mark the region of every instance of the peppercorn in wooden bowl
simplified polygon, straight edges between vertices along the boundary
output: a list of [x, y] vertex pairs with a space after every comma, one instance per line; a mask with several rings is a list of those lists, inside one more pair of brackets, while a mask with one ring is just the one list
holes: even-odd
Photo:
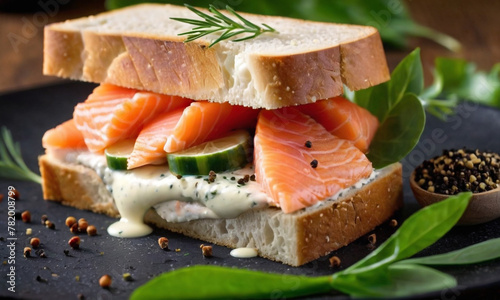
[[423, 207], [445, 199], [449, 196], [457, 194], [461, 192], [470, 191], [474, 193], [467, 209], [458, 223], [462, 225], [470, 225], [484, 223], [500, 217], [500, 155], [494, 153], [482, 152], [478, 150], [458, 149], [460, 150], [444, 150], [442, 155], [423, 162], [422, 164], [415, 169], [410, 178], [410, 185], [414, 195], [417, 200]]

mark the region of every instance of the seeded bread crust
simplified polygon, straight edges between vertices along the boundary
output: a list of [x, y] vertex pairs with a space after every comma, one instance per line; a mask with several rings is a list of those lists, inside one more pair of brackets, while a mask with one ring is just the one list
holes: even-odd
[[[174, 16], [194, 17], [186, 8], [172, 5], [144, 4], [90, 17], [52, 24], [45, 27], [44, 46], [44, 74], [99, 83], [105, 82], [131, 88], [143, 89], [164, 94], [177, 95], [197, 100], [207, 100], [269, 109], [308, 103], [341, 95], [344, 83], [352, 90], [363, 89], [389, 80], [389, 73], [384, 52], [378, 31], [372, 27], [315, 22], [280, 17], [260, 16], [242, 13], [242, 15], [258, 24], [266, 23], [279, 29], [280, 34], [264, 34], [255, 39], [236, 43], [225, 41], [208, 48], [213, 36], [185, 44], [177, 34], [192, 28], [168, 18]], [[163, 31], [155, 31], [155, 26], [139, 26], [133, 24], [159, 24]], [[314, 33], [319, 37], [311, 40]]]
[[[402, 164], [396, 163], [381, 170], [374, 181], [343, 196], [337, 201], [330, 201], [321, 206], [308, 208], [291, 214], [285, 214], [276, 208], [249, 211], [234, 219], [209, 219], [178, 223], [168, 223], [152, 209], [145, 214], [145, 221], [156, 226], [205, 241], [233, 248], [240, 247], [255, 247], [260, 251], [258, 255], [294, 266], [299, 266], [327, 254], [352, 242], [384, 222], [398, 209], [402, 206]], [[43, 154], [39, 159], [44, 199], [61, 202], [62, 204], [115, 217], [119, 216], [111, 195], [98, 175], [93, 170], [80, 165], [65, 163]]]

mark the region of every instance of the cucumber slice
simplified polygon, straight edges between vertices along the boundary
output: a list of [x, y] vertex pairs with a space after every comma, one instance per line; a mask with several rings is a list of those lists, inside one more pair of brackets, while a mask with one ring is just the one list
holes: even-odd
[[251, 153], [250, 136], [248, 132], [243, 130], [239, 130], [230, 133], [228, 136], [201, 144], [179, 152], [167, 154], [167, 158], [169, 165], [170, 171], [175, 174], [182, 175], [208, 175], [210, 171], [218, 172], [223, 172], [230, 171], [242, 168], [250, 161]]
[[107, 162], [109, 168], [115, 170], [127, 170], [127, 161], [134, 148], [135, 140], [131, 139], [127, 139], [118, 142], [105, 149], [105, 153]]

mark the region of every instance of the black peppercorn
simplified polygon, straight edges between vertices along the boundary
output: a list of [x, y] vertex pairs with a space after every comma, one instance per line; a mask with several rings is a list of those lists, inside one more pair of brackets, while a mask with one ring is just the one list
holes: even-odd
[[477, 193], [495, 189], [500, 182], [500, 155], [494, 153], [482, 152], [478, 150], [470, 150], [465, 148], [457, 150], [444, 150], [442, 155], [423, 162], [422, 164], [415, 169], [415, 182], [422, 188], [428, 191], [442, 194], [451, 195], [466, 191]]
[[315, 158], [314, 160], [312, 160], [310, 164], [312, 168], [317, 168], [318, 164], [318, 162]]

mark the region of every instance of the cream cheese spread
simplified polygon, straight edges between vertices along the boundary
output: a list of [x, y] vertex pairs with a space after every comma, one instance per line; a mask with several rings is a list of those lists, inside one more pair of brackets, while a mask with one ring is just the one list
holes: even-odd
[[251, 180], [239, 185], [238, 180], [253, 173], [251, 166], [233, 172], [217, 174], [214, 182], [209, 182], [207, 176], [184, 176], [180, 178], [169, 172], [167, 166], [147, 166], [128, 171], [117, 171], [107, 168], [105, 156], [85, 152], [80, 153], [71, 153], [66, 155], [66, 161], [84, 165], [95, 170], [103, 180], [115, 200], [115, 204], [121, 216], [120, 220], [108, 228], [108, 233], [114, 236], [127, 237], [136, 237], [148, 234], [153, 230], [143, 222], [144, 213], [153, 206], [158, 214], [168, 222], [181, 222], [205, 218], [234, 218], [247, 210], [267, 207], [271, 201], [270, 197], [265, 193], [257, 182]]
[[[94, 170], [101, 178], [115, 200], [115, 204], [121, 216], [121, 220], [113, 224], [108, 229], [108, 233], [114, 236], [132, 238], [146, 235], [152, 232], [152, 228], [145, 224], [143, 220], [145, 212], [153, 207], [160, 216], [168, 222], [183, 222], [200, 219], [213, 218], [235, 218], [247, 210], [265, 208], [274, 202], [264, 191], [259, 183], [252, 180], [239, 185], [238, 180], [254, 172], [251, 166], [232, 172], [218, 174], [213, 182], [209, 182], [208, 176], [184, 176], [180, 178], [170, 172], [165, 165], [157, 166], [147, 166], [128, 171], [120, 171], [112, 170], [107, 167], [105, 156], [88, 152], [76, 151], [72, 152], [53, 152], [48, 154], [66, 162], [84, 165]], [[341, 190], [337, 194], [306, 209], [314, 209], [330, 201], [335, 201], [340, 197], [371, 182], [377, 176], [377, 171], [373, 171], [370, 177], [361, 180], [351, 187]]]

